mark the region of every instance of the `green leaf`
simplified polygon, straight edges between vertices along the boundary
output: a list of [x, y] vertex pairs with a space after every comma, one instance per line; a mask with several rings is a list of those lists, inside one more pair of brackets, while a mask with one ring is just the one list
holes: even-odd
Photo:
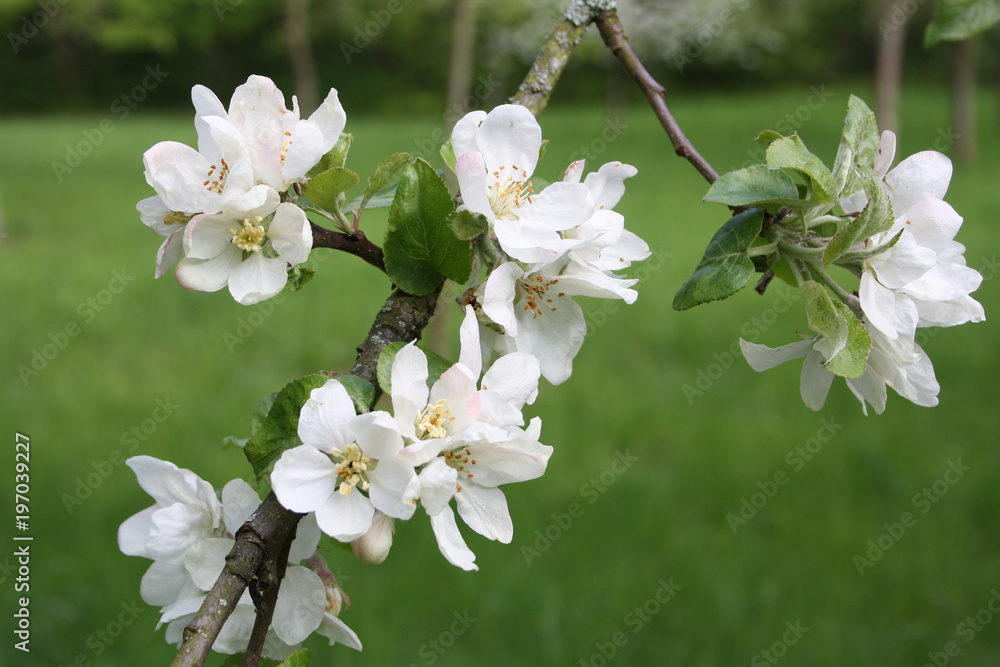
[[[377, 364], [377, 374], [378, 382], [384, 392], [391, 395], [391, 375], [392, 365], [397, 354], [407, 343], [401, 342], [396, 342], [384, 347], [380, 354]], [[431, 351], [420, 348], [427, 358], [428, 366], [428, 387], [432, 386], [444, 372], [452, 366], [452, 362]]]
[[851, 251], [843, 254], [836, 260], [838, 265], [845, 266], [854, 263], [859, 264], [876, 256], [894, 247], [900, 238], [904, 230], [900, 230], [897, 234], [893, 236], [890, 240], [873, 248], [856, 251]]
[[934, 18], [927, 27], [924, 36], [924, 46], [928, 48], [942, 41], [958, 41], [967, 39], [988, 29], [1000, 20], [1000, 0], [939, 0]]
[[674, 297], [673, 306], [674, 310], [684, 310], [703, 303], [727, 298], [744, 287], [754, 273], [754, 265], [746, 252], [760, 233], [763, 221], [763, 211], [752, 209], [734, 216], [721, 227], [712, 238], [699, 264]]
[[357, 211], [361, 212], [373, 198], [377, 196], [390, 182], [393, 176], [408, 162], [412, 159], [411, 155], [405, 152], [399, 152], [390, 156], [381, 162], [370, 178]]
[[863, 324], [846, 305], [838, 301], [834, 303], [839, 315], [847, 322], [848, 330], [848, 336], [846, 345], [834, 358], [826, 362], [825, 369], [841, 377], [852, 378], [860, 377], [865, 371], [872, 344], [871, 339]]
[[302, 186], [302, 193], [318, 207], [331, 212], [337, 210], [339, 194], [357, 185], [360, 179], [357, 173], [344, 167], [334, 167], [316, 175]]
[[440, 148], [439, 153], [446, 166], [454, 172], [457, 162], [457, 157], [455, 154], [450, 138]]
[[[289, 383], [275, 395], [272, 405], [244, 448], [244, 452], [253, 469], [258, 481], [270, 471], [283, 452], [302, 444], [297, 433], [299, 415], [312, 390], [322, 386], [331, 378], [331, 374], [317, 373], [300, 378]], [[359, 411], [367, 410], [374, 396], [374, 388], [363, 379], [347, 375], [334, 378], [344, 386]], [[255, 418], [259, 416], [261, 409], [259, 405]]]
[[348, 152], [353, 141], [353, 135], [347, 133], [341, 135], [338, 141], [330, 151], [322, 157], [320, 161], [307, 173], [307, 177], [311, 178], [322, 172], [335, 167], [342, 167], [345, 165]]
[[703, 201], [711, 203], [721, 203], [733, 206], [742, 206], [769, 203], [782, 205], [795, 204], [801, 205], [798, 189], [790, 177], [783, 171], [770, 169], [765, 165], [752, 165], [752, 166], [724, 174], [712, 184]]
[[790, 137], [781, 137], [772, 140], [767, 148], [766, 155], [767, 164], [771, 169], [788, 168], [793, 169], [805, 175], [813, 183], [813, 193], [812, 200], [817, 202], [828, 203], [835, 201], [836, 195], [836, 187], [830, 171], [820, 159], [808, 150], [798, 135], [794, 134]]
[[292, 653], [283, 661], [278, 664], [277, 667], [310, 667], [311, 663], [310, 652], [308, 648], [302, 648]]
[[824, 254], [824, 262], [829, 265], [848, 252], [856, 244], [874, 235], [890, 229], [894, 220], [892, 208], [888, 195], [881, 183], [875, 178], [873, 173], [868, 168], [864, 183], [864, 188], [868, 198], [868, 203], [856, 219], [844, 225], [831, 240]]
[[858, 97], [851, 95], [848, 104], [848, 109], [841, 141], [832, 172], [835, 193], [838, 197], [842, 195], [850, 196], [862, 189], [864, 185], [863, 178], [858, 169], [871, 171], [874, 167], [874, 160], [880, 137], [875, 116], [871, 109]]
[[831, 297], [823, 285], [814, 281], [805, 281], [800, 286], [803, 297], [809, 328], [820, 335], [825, 339], [822, 351], [825, 359], [830, 359], [836, 356], [846, 346], [848, 339], [848, 323], [838, 312]]
[[383, 248], [387, 274], [400, 289], [415, 295], [424, 295], [434, 291], [447, 277], [459, 283], [466, 281], [471, 273], [471, 244], [459, 239], [447, 224], [447, 218], [455, 209], [451, 196], [444, 182], [427, 162], [419, 158], [403, 170], [398, 189], [389, 212], [388, 228]]
[[780, 133], [772, 130], [764, 130], [756, 137], [756, 141], [766, 149], [774, 141], [783, 137]]
[[[393, 200], [399, 184], [397, 180], [386, 185], [372, 196], [365, 204], [365, 209], [383, 208], [391, 206]], [[343, 212], [347, 213], [358, 210], [364, 200], [364, 195], [360, 195], [343, 206]]]
[[481, 214], [475, 213], [467, 209], [454, 212], [448, 216], [447, 221], [449, 227], [458, 239], [465, 241], [471, 241], [485, 232], [489, 228], [489, 223], [486, 217]]
[[312, 280], [315, 276], [316, 271], [312, 268], [300, 266], [293, 266], [288, 271], [288, 279], [285, 288], [291, 291], [297, 291]]
[[[245, 656], [245, 653], [238, 653], [226, 657], [226, 659], [221, 663], [220, 667], [241, 667]], [[259, 662], [260, 667], [279, 667], [279, 661], [274, 659], [264, 658], [262, 657]]]

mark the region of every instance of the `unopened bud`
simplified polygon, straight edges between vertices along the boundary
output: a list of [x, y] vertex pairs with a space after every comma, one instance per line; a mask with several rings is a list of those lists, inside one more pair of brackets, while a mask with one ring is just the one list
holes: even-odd
[[380, 512], [376, 511], [372, 526], [366, 534], [351, 542], [352, 553], [363, 562], [374, 565], [382, 563], [386, 558], [392, 545], [395, 528], [393, 519]]

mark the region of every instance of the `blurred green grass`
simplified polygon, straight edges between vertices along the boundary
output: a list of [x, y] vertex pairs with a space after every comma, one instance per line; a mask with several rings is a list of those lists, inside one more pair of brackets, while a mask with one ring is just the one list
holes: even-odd
[[[543, 416], [543, 442], [556, 447], [545, 477], [507, 490], [516, 531], [512, 545], [496, 544], [464, 530], [481, 569], [462, 573], [442, 559], [423, 513], [399, 526], [392, 555], [376, 569], [333, 551], [328, 560], [354, 601], [346, 620], [366, 644], [362, 654], [310, 640], [318, 665], [604, 664], [601, 651], [628, 665], [753, 665], [797, 620], [809, 630], [781, 658], [786, 665], [923, 664], [954, 640], [963, 666], [994, 664], [1000, 647], [996, 626], [959, 636], [957, 625], [984, 607], [1000, 583], [995, 388], [997, 341], [992, 322], [927, 333], [925, 344], [942, 385], [940, 407], [919, 409], [891, 393], [885, 415], [865, 417], [842, 382], [836, 382], [823, 412], [812, 413], [801, 404], [795, 363], [758, 375], [730, 353], [740, 332], [757, 325], [762, 343], [784, 344], [805, 326], [798, 304], [774, 318], [782, 285], [677, 314], [670, 302], [727, 210], [699, 202], [707, 184], [672, 149], [647, 108], [633, 104], [619, 117], [600, 108], [551, 108], [540, 118], [549, 145], [538, 176], [553, 181], [570, 159], [591, 152], [590, 168], [616, 158], [639, 167], [618, 210], [654, 250], [654, 258], [636, 268], [641, 298], [633, 305], [582, 299], [591, 329], [568, 384], [544, 387], [530, 413]], [[154, 630], [157, 614], [140, 602], [139, 581], [149, 562], [118, 553], [115, 536], [120, 522], [151, 503], [116, 455], [149, 454], [192, 469], [218, 487], [249, 470], [239, 452], [221, 450], [223, 436], [245, 434], [255, 402], [294, 377], [319, 369], [346, 370], [389, 288], [387, 280], [355, 257], [316, 254], [317, 280], [277, 304], [243, 308], [225, 294], [183, 292], [170, 277], [152, 281], [157, 238], [138, 221], [134, 202], [151, 194], [142, 177], [141, 152], [161, 139], [195, 143], [190, 117], [145, 115], [140, 110], [122, 121], [60, 183], [52, 166], [101, 122], [101, 115], [0, 119], [0, 200], [6, 237], [0, 244], [0, 293], [7, 315], [0, 337], [5, 359], [3, 421], [10, 442], [16, 430], [32, 436], [31, 656], [13, 651], [10, 631], [0, 650], [2, 664], [69, 665], [169, 664], [174, 652]], [[835, 87], [823, 104], [806, 88], [735, 96], [720, 93], [671, 100], [676, 117], [703, 154], [722, 172], [747, 162], [756, 133], [791, 117], [810, 148], [832, 162], [849, 91]], [[957, 168], [948, 199], [967, 221], [958, 238], [968, 246], [967, 260], [992, 278], [996, 261], [996, 131], [988, 99], [982, 99], [979, 164]], [[366, 178], [382, 156], [426, 144], [440, 122], [401, 113], [396, 117], [348, 118], [355, 140], [348, 164]], [[947, 96], [933, 89], [911, 89], [903, 96], [899, 157], [933, 146], [949, 127]], [[861, 577], [852, 561], [907, 511], [917, 522]], [[735, 535], [726, 519], [781, 469], [789, 480]], [[81, 331], [26, 385], [17, 371], [72, 321]], [[913, 498], [959, 460], [971, 469], [924, 514]], [[824, 422], [840, 426], [810, 460], [797, 463], [788, 452], [819, 436]], [[4, 610], [13, 609], [12, 546], [0, 555]], [[976, 295], [991, 314], [998, 302], [997, 283], [989, 278]], [[121, 607], [134, 601], [143, 611], [113, 639]], [[454, 352], [457, 309], [446, 315], [442, 350]], [[65, 505], [80, 484], [109, 472], [80, 504]], [[654, 602], [662, 580], [682, 587], [668, 603]], [[373, 211], [364, 222], [371, 237], [380, 239], [385, 219]], [[158, 399], [179, 406], [160, 424], [153, 419]], [[115, 270], [134, 276], [118, 294], [109, 290]], [[625, 452], [638, 459], [630, 468], [613, 464]], [[3, 501], [11, 508], [12, 485], [5, 479]], [[453, 626], [455, 613], [477, 620]]]

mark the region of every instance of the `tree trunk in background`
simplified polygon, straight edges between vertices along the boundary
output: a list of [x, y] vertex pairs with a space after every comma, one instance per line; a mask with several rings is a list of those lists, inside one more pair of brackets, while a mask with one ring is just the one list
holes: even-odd
[[886, 2], [878, 24], [880, 36], [877, 45], [876, 68], [876, 112], [879, 129], [898, 132], [898, 104], [900, 93], [905, 47], [906, 24], [910, 15], [898, 7], [895, 2]]
[[477, 0], [456, 0], [454, 20], [453, 42], [450, 61], [445, 118], [446, 131], [450, 134], [451, 127], [467, 112], [467, 102], [471, 93], [475, 43], [477, 6]]
[[312, 52], [309, 30], [309, 0], [285, 0], [286, 19], [285, 26], [285, 34], [288, 50], [288, 55], [294, 79], [294, 87], [302, 117], [307, 117], [318, 107], [318, 83], [315, 62]]
[[975, 45], [972, 39], [955, 42], [954, 52], [953, 91], [953, 107], [954, 131], [957, 136], [956, 147], [956, 158], [961, 163], [969, 163], [976, 158], [976, 112], [975, 108], [976, 90], [976, 76]]

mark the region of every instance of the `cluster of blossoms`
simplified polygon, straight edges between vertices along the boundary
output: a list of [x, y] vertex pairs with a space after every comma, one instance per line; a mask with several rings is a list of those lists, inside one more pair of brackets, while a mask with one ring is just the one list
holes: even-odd
[[[456, 124], [451, 140], [463, 209], [486, 219], [473, 244], [471, 279], [464, 294], [460, 360], [432, 379], [427, 356], [413, 342], [393, 350], [389, 379], [380, 379], [393, 411], [362, 411], [344, 384], [334, 377], [312, 390], [300, 410], [294, 435], [301, 444], [283, 449], [269, 474], [275, 498], [288, 510], [302, 515], [267, 637], [265, 656], [284, 657], [314, 631], [360, 651], [359, 639], [337, 616], [348, 601], [316, 551], [321, 532], [345, 544], [365, 563], [382, 563], [391, 548], [397, 520], [408, 520], [422, 506], [446, 560], [466, 570], [479, 569], [458, 527], [455, 510], [468, 527], [489, 539], [509, 544], [514, 530], [502, 485], [537, 478], [544, 473], [553, 448], [539, 443], [541, 419], [526, 421], [521, 410], [536, 399], [541, 376], [555, 384], [566, 381], [586, 333], [584, 316], [573, 295], [636, 300], [635, 281], [614, 273], [650, 256], [648, 245], [625, 228], [622, 215], [612, 210], [624, 193], [624, 180], [636, 174], [635, 168], [615, 161], [584, 177], [584, 161], [571, 163], [561, 180], [535, 193], [530, 180], [542, 149], [541, 129], [528, 109], [508, 104], [488, 112], [472, 112]], [[145, 177], [157, 194], [137, 204], [143, 221], [164, 239], [156, 260], [156, 278], [176, 264], [175, 277], [183, 287], [214, 292], [225, 286], [245, 306], [275, 296], [287, 284], [289, 268], [305, 261], [312, 247], [312, 229], [297, 195], [307, 191], [314, 169], [340, 140], [347, 119], [334, 89], [309, 120], [285, 108], [283, 95], [268, 78], [253, 76], [235, 91], [228, 110], [202, 85], [192, 89], [199, 149], [163, 141], [144, 154]], [[168, 642], [177, 642], [222, 572], [236, 532], [261, 502], [248, 483], [234, 479], [217, 496], [211, 486], [189, 471], [149, 457], [135, 457], [128, 462], [156, 504], [125, 521], [118, 534], [122, 552], [154, 560], [142, 582], [142, 599], [161, 608]], [[245, 649], [253, 628], [254, 609], [245, 592], [212, 648], [230, 654]], [[340, 221], [340, 197], [334, 211], [302, 205]]]
[[[954, 240], [964, 220], [944, 199], [952, 174], [951, 160], [937, 151], [924, 151], [910, 156], [890, 170], [895, 154], [896, 135], [889, 131], [882, 133], [871, 168], [879, 186], [884, 189], [891, 206], [893, 221], [891, 227], [872, 236], [852, 250], [863, 253], [857, 302], [872, 346], [863, 375], [845, 380], [867, 414], [868, 403], [880, 414], [885, 410], [888, 386], [913, 403], [928, 407], [937, 405], [940, 388], [928, 356], [915, 339], [918, 327], [949, 326], [986, 320], [982, 305], [969, 295], [979, 287], [983, 276], [965, 264], [964, 246]], [[826, 348], [821, 335], [774, 349], [740, 340], [744, 355], [754, 370], [763, 371], [791, 359], [804, 358], [800, 387], [805, 405], [817, 411], [823, 406], [834, 377], [823, 365], [837, 353]], [[845, 216], [857, 217], [869, 202], [865, 191], [861, 190], [839, 199]]]
[[572, 362], [586, 336], [586, 323], [581, 308], [571, 299], [574, 295], [621, 299], [630, 304], [636, 300], [635, 281], [613, 273], [651, 255], [647, 244], [624, 227], [624, 216], [612, 210], [624, 193], [624, 180], [636, 174], [636, 168], [614, 161], [583, 177], [584, 160], [576, 161], [565, 170], [564, 178], [535, 194], [530, 179], [538, 162], [542, 143], [541, 130], [534, 116], [522, 106], [502, 105], [489, 112], [474, 111], [456, 123], [451, 140], [456, 159], [456, 170], [464, 207], [487, 218], [491, 238], [478, 247], [490, 272], [486, 280], [469, 290], [483, 319], [483, 337], [488, 347], [501, 354], [515, 350], [529, 353], [539, 358], [542, 376], [555, 385], [564, 382], [572, 373]]
[[[246, 482], [237, 478], [224, 485], [220, 498], [213, 487], [190, 470], [147, 456], [136, 456], [125, 462], [133, 469], [142, 488], [154, 499], [155, 504], [127, 519], [118, 530], [118, 546], [123, 553], [153, 560], [140, 585], [141, 598], [149, 605], [161, 607], [160, 625], [167, 624], [166, 641], [180, 644], [184, 628], [190, 623], [225, 567], [225, 558], [235, 545], [234, 534], [259, 506], [260, 498]], [[349, 601], [316, 550], [321, 536], [314, 517], [306, 517], [299, 523], [296, 537], [291, 546], [286, 573], [276, 601], [272, 625], [267, 634], [263, 656], [282, 660], [314, 632], [326, 636], [331, 644], [340, 643], [360, 651], [362, 647], [357, 635], [337, 617]], [[219, 653], [232, 654], [245, 650], [254, 624], [255, 612], [249, 591], [245, 591], [211, 648]]]
[[301, 120], [296, 99], [291, 110], [286, 109], [283, 94], [269, 78], [254, 75], [234, 91], [228, 111], [211, 91], [200, 85], [192, 89], [198, 149], [173, 141], [160, 142], [143, 154], [146, 181], [158, 194], [137, 204], [143, 222], [165, 239], [158, 252], [155, 277], [163, 276], [176, 263], [175, 278], [185, 288], [212, 292], [227, 286], [235, 300], [247, 306], [276, 295], [287, 284], [287, 269], [305, 261], [312, 247], [312, 231], [303, 209], [283, 199], [291, 186], [305, 180], [307, 174], [337, 142], [346, 124], [346, 116], [334, 88], [310, 118]]

